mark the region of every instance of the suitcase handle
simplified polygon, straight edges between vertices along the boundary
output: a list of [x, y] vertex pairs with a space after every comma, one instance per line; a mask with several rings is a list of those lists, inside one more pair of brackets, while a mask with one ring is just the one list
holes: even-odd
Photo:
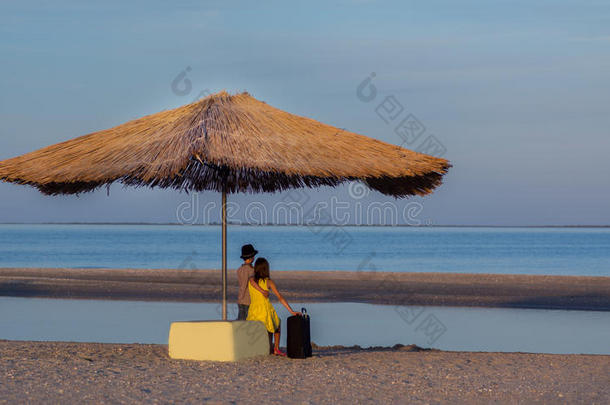
[[302, 307], [301, 310], [301, 314], [302, 312], [303, 316], [306, 316], [307, 318], [308, 314], [306, 308]]

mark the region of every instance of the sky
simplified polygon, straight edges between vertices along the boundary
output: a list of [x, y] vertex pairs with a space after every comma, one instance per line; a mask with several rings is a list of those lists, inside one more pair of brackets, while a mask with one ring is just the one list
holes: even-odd
[[[0, 2], [0, 159], [10, 158], [55, 143], [114, 126], [137, 117], [186, 104], [209, 91], [245, 91], [275, 107], [401, 146], [405, 140], [394, 132], [395, 124], [410, 114], [426, 129], [420, 140], [404, 146], [416, 149], [421, 141], [431, 136], [440, 147], [435, 150], [454, 164], [441, 187], [428, 197], [399, 200], [374, 192], [354, 196], [354, 189], [346, 186], [305, 191], [314, 202], [346, 201], [350, 206], [392, 203], [402, 212], [416, 206], [418, 223], [440, 225], [610, 225], [610, 2], [604, 1], [310, 1], [306, 2], [168, 1], [97, 2], [20, 0]], [[0, 222], [176, 222], [182, 208], [197, 199], [197, 208], [220, 200], [218, 193], [206, 192], [195, 197], [169, 190], [132, 189], [118, 185], [82, 196], [46, 197], [29, 187], [0, 183]], [[285, 195], [232, 195], [228, 198], [245, 212], [247, 203], [258, 202], [269, 208]], [[378, 106], [389, 99], [403, 107], [397, 121], [385, 122]], [[368, 102], [363, 93], [371, 84], [376, 90], [376, 97]], [[214, 213], [198, 221], [218, 220]]]

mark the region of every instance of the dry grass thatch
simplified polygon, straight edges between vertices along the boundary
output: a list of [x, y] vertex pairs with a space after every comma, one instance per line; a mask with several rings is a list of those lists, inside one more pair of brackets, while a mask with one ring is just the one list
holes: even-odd
[[83, 136], [0, 162], [0, 180], [33, 186], [46, 194], [70, 194], [90, 191], [117, 181], [127, 185], [169, 188], [198, 191], [209, 190], [236, 192], [278, 191], [295, 187], [327, 185], [334, 186], [346, 181], [361, 180], [371, 188], [396, 197], [428, 194], [439, 184], [450, 165], [447, 160], [422, 154], [279, 110], [244, 93], [233, 95], [221, 92], [194, 103], [140, 118], [112, 128]]

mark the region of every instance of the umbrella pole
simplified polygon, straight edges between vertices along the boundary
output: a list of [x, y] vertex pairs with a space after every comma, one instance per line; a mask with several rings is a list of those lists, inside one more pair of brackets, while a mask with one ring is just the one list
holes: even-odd
[[227, 320], [227, 227], [226, 196], [226, 183], [223, 188], [222, 195], [222, 297], [222, 320]]

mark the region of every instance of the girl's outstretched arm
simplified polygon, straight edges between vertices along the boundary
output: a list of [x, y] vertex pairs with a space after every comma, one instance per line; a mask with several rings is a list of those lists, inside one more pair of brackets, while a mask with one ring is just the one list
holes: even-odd
[[280, 293], [277, 288], [273, 280], [269, 279], [268, 280], [267, 284], [269, 287], [274, 293], [278, 298], [278, 299], [286, 308], [292, 315], [300, 315], [300, 313], [298, 312], [293, 311], [289, 304], [288, 303]]
[[268, 298], [269, 296], [269, 292], [261, 288], [258, 284], [254, 279], [254, 277], [250, 277], [249, 279], [249, 283], [257, 290], [262, 293], [265, 298]]

